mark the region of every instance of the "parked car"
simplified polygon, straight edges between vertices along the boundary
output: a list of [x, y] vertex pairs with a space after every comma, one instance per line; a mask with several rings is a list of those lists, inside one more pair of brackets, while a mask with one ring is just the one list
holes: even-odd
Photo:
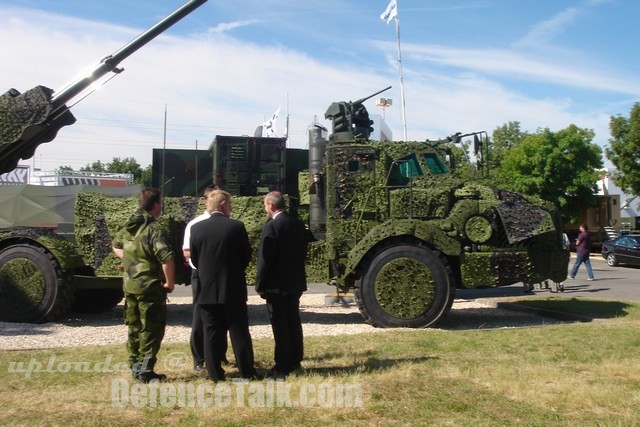
[[615, 266], [619, 264], [628, 264], [640, 266], [640, 234], [635, 234], [631, 235], [623, 235], [611, 241], [602, 243], [601, 256], [606, 259], [609, 266]]

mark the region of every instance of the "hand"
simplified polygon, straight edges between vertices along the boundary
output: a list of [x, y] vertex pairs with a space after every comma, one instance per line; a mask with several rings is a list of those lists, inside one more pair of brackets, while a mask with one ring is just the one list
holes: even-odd
[[117, 267], [118, 271], [123, 272], [124, 272], [124, 266], [123, 264], [119, 264]]
[[172, 293], [173, 292], [175, 288], [175, 284], [174, 283], [170, 284], [168, 283], [164, 283], [163, 286], [163, 288], [167, 289], [168, 293]]

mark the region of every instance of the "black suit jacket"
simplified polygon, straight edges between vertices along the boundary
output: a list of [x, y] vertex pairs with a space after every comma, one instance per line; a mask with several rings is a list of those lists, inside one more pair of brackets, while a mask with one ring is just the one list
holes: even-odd
[[231, 304], [247, 301], [247, 286], [245, 274], [245, 270], [251, 258], [251, 249], [247, 233], [243, 223], [220, 214], [214, 213], [210, 218], [194, 224], [191, 230], [190, 244], [191, 258], [198, 271], [199, 279], [199, 285], [194, 299], [197, 304]]
[[282, 294], [291, 294], [303, 292], [307, 289], [305, 267], [305, 262], [307, 250], [307, 233], [303, 222], [294, 216], [282, 211], [275, 219], [268, 221], [263, 229], [258, 253], [256, 283], [255, 287], [257, 292], [262, 292]]

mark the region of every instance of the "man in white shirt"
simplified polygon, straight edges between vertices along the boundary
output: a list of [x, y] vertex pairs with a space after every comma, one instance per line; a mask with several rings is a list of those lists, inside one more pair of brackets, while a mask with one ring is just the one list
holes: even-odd
[[[203, 326], [197, 303], [195, 305], [195, 298], [199, 283], [198, 272], [196, 268], [193, 264], [190, 258], [190, 241], [191, 229], [193, 225], [203, 220], [208, 219], [212, 214], [205, 209], [204, 212], [190, 221], [186, 226], [184, 236], [182, 249], [184, 257], [189, 263], [192, 269], [191, 281], [192, 291], [192, 295], [194, 299], [193, 308], [192, 329], [190, 339], [190, 346], [194, 364], [194, 369], [197, 373], [203, 370], [204, 362], [204, 337]], [[214, 190], [219, 188], [215, 185], [210, 185], [205, 189], [204, 193], [205, 205], [208, 197]], [[224, 348], [226, 353], [227, 344], [225, 339], [225, 343], [221, 343], [221, 348]], [[228, 363], [226, 357], [222, 362]]]

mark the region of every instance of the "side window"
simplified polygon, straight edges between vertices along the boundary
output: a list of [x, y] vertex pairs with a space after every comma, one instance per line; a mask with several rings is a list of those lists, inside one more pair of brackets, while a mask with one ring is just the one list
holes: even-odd
[[444, 163], [439, 159], [435, 153], [426, 153], [424, 156], [425, 163], [426, 163], [429, 170], [432, 175], [447, 174], [448, 170]]
[[399, 169], [401, 174], [404, 178], [408, 178], [416, 176], [420, 176], [424, 175], [423, 171], [418, 162], [416, 155], [414, 154], [403, 158], [398, 161]]

